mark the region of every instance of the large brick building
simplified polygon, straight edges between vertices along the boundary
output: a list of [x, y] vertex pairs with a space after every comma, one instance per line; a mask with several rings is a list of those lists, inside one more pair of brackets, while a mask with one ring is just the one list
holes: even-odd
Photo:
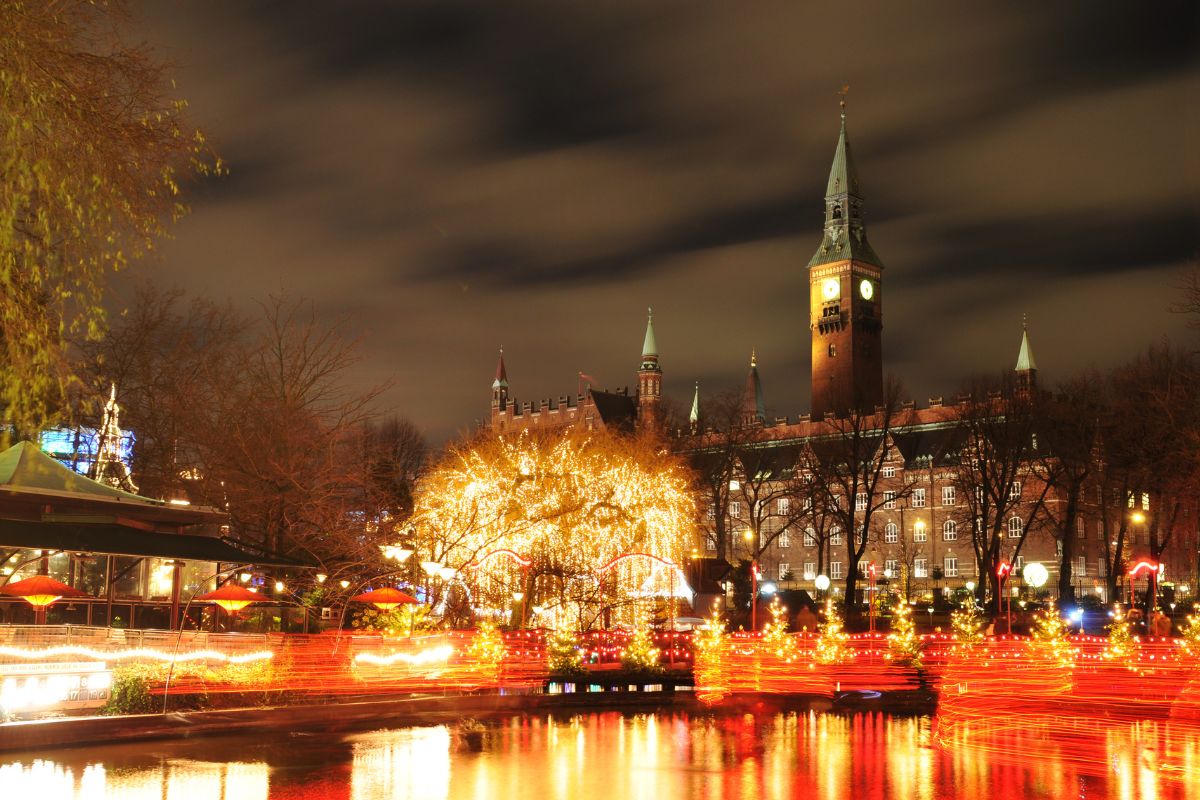
[[[833, 437], [847, 413], [868, 413], [886, 402], [883, 374], [884, 266], [868, 240], [863, 196], [846, 129], [845, 108], [826, 189], [822, 238], [808, 265], [812, 385], [811, 412], [796, 419], [767, 420], [757, 359], [752, 358], [737, 418], [715, 428], [706, 421], [698, 388], [691, 404], [690, 429], [672, 435], [678, 451], [689, 454], [701, 475], [722, 474], [714, 464], [734, 451], [727, 492], [721, 485], [711, 492], [701, 523], [704, 539], [696, 544], [700, 553], [730, 561], [755, 560], [762, 577], [789, 587], [812, 589], [818, 575], [828, 575], [836, 591], [847, 579], [846, 526], [796, 504], [812, 502], [779, 487], [799, 477], [815, 444]], [[896, 405], [879, 448], [885, 459], [872, 497], [839, 498], [872, 515], [858, 573], [874, 564], [878, 577], [900, 584], [911, 597], [927, 597], [980, 583], [973, 531], [980, 510], [967, 494], [962, 472], [964, 445], [963, 417], [972, 398], [933, 399], [921, 408], [910, 402]], [[1036, 561], [1048, 570], [1047, 590], [1053, 588], [1066, 559], [1075, 593], [1109, 601], [1105, 580], [1114, 561], [1110, 547], [1120, 532], [1126, 560], [1136, 557], [1144, 544], [1129, 517], [1146, 502], [1142, 497], [1105, 498], [1102, 488], [1088, 487], [1072, 512], [1072, 531], [1064, 530], [1063, 499], [1054, 491], [1044, 492], [1040, 473], [1031, 463], [1009, 475], [991, 523], [1002, 532], [995, 559], [1014, 562], [1014, 577], [1007, 590], [1021, 590], [1021, 568]], [[582, 389], [573, 395], [523, 405], [511, 399], [502, 353], [492, 387], [491, 428], [498, 432], [576, 428], [628, 431], [660, 424], [662, 375], [651, 316], [648, 322], [634, 391]], [[1039, 392], [1037, 367], [1027, 329], [1022, 333], [1011, 378], [1012, 391], [1026, 395]], [[751, 471], [763, 469], [764, 458], [771, 460], [770, 474], [779, 477], [774, 490], [755, 489], [758, 500], [744, 489]]]

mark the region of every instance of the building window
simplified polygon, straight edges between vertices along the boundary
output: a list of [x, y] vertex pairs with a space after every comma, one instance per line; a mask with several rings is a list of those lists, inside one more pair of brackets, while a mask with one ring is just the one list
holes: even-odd
[[1076, 517], [1076, 529], [1078, 538], [1082, 539], [1086, 537], [1086, 527], [1085, 520], [1081, 517]]
[[777, 539], [777, 544], [779, 548], [790, 548], [790, 535], [789, 531], [785, 529], [780, 532]]
[[1103, 520], [1098, 520], [1096, 526], [1097, 536], [1102, 542], [1105, 538], [1105, 531], [1104, 524]]
[[1024, 556], [1017, 556], [1015, 560], [1014, 570], [1019, 573], [1023, 570], [1024, 562]]
[[830, 545], [843, 545], [843, 540], [841, 531], [839, 526], [833, 526], [830, 530]]
[[790, 498], [779, 498], [777, 501], [777, 513], [782, 516], [787, 516], [790, 512]]
[[716, 516], [716, 509], [715, 504], [709, 504], [706, 511], [706, 515], [708, 520], [715, 520]]
[[828, 347], [828, 353], [829, 357], [836, 357], [836, 345], [831, 343]]
[[926, 504], [926, 497], [924, 488], [913, 489], [911, 500], [911, 507], [916, 508], [923, 508]]
[[1008, 521], [1007, 526], [1009, 538], [1020, 538], [1023, 531], [1023, 520], [1017, 516], [1013, 516]]
[[898, 575], [898, 561], [894, 559], [889, 559], [884, 562], [885, 577], [890, 577]]
[[717, 547], [716, 537], [712, 535], [705, 536], [706, 550], [711, 551], [716, 551]]
[[737, 518], [741, 518], [741, 506], [740, 502], [735, 500], [736, 501], [730, 501], [729, 506], [729, 511], [730, 517]]
[[944, 541], [953, 541], [957, 539], [957, 526], [955, 520], [946, 520], [943, 525], [943, 537]]
[[1015, 481], [1010, 485], [1009, 500], [1014, 501], [1018, 501], [1021, 499], [1022, 491], [1022, 485], [1020, 481]]
[[1085, 578], [1087, 573], [1086, 562], [1086, 556], [1077, 556], [1074, 568], [1074, 576], [1081, 578]]
[[915, 542], [923, 542], [927, 541], [927, 532], [925, 524], [919, 521], [914, 525], [913, 540]]
[[885, 543], [897, 543], [899, 538], [898, 533], [898, 527], [894, 522], [889, 522], [885, 527], [884, 535]]
[[914, 558], [913, 567], [914, 578], [927, 578], [928, 576], [927, 558], [923, 557]]
[[842, 561], [834, 561], [830, 563], [830, 575], [831, 579], [842, 579]]
[[952, 555], [944, 555], [943, 570], [944, 577], [951, 578], [958, 576], [958, 560], [956, 556]]
[[780, 562], [778, 565], [778, 580], [781, 581], [790, 580], [791, 574], [790, 564], [787, 562]]
[[896, 499], [897, 493], [894, 491], [884, 491], [884, 509], [892, 509], [896, 508]]
[[954, 506], [956, 503], [956, 495], [954, 486], [943, 486], [941, 491], [942, 497], [942, 506]]
[[1106, 559], [1102, 557], [1103, 558], [1098, 559], [1097, 566], [1097, 577], [1102, 578], [1107, 577], [1107, 564]]
[[897, 472], [896, 467], [892, 466], [884, 466], [882, 470], [882, 477], [887, 478], [894, 478]]
[[816, 575], [816, 562], [810, 561], [805, 561], [803, 568], [803, 574], [804, 580], [810, 581], [815, 579]]
[[856, 493], [855, 498], [855, 511], [865, 511], [867, 508], [867, 493]]
[[813, 547], [817, 545], [815, 531], [812, 527], [806, 529], [803, 535], [803, 545], [806, 547]]

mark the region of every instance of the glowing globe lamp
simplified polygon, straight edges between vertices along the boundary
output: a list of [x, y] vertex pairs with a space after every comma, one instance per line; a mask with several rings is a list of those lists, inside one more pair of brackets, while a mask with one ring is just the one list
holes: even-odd
[[1032, 562], [1024, 566], [1022, 572], [1022, 576], [1026, 583], [1035, 588], [1039, 588], [1045, 584], [1048, 579], [1048, 572], [1045, 566], [1039, 562]]
[[817, 576], [815, 580], [815, 587], [820, 591], [824, 591], [828, 590], [831, 584], [830, 578], [823, 574]]

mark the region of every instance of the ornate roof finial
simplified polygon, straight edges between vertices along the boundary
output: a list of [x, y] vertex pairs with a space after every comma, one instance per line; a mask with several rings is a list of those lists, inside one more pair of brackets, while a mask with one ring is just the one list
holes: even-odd
[[841, 112], [841, 119], [844, 124], [846, 114], [847, 96], [850, 89], [850, 85], [843, 85], [842, 89], [837, 93], [840, 97], [839, 105]]
[[750, 365], [752, 368], [756, 368], [757, 364], [756, 353], [756, 349], [752, 348], [751, 362]]

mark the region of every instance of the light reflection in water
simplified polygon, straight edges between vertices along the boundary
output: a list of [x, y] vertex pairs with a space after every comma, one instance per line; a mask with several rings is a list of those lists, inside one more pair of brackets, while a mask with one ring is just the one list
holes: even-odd
[[0, 783], [5, 797], [35, 800], [125, 798], [164, 800], [409, 800], [577, 799], [595, 797], [605, 800], [732, 800], [739, 798], [826, 800], [895, 798], [899, 800], [1045, 798], [1076, 797], [1139, 800], [1200, 797], [1195, 768], [1200, 761], [1200, 742], [1176, 747], [1160, 722], [1072, 732], [1068, 737], [1029, 738], [1028, 730], [987, 737], [980, 730], [958, 729], [943, 747], [935, 744], [929, 719], [807, 713], [713, 714], [604, 712], [571, 717], [519, 716], [489, 724], [481, 753], [462, 748], [454, 725], [383, 730], [363, 734], [245, 739], [229, 738], [65, 751], [48, 758], [0, 760]]

